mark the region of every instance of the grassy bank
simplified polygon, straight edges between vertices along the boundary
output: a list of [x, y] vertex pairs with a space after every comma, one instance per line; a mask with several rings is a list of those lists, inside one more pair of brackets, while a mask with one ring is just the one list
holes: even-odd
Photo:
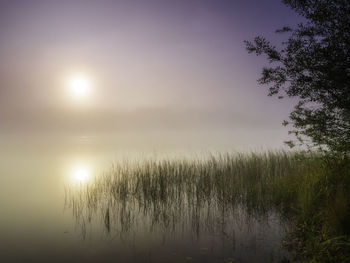
[[328, 155], [320, 155], [316, 158], [311, 158], [306, 155], [302, 155], [306, 163], [310, 165], [310, 169], [304, 170], [304, 172], [281, 178], [275, 186], [277, 194], [273, 199], [279, 202], [281, 207], [281, 213], [288, 217], [292, 221], [295, 228], [289, 235], [286, 244], [297, 250], [303, 262], [350, 262], [350, 164], [348, 159], [344, 156]]
[[215, 155], [200, 159], [149, 160], [117, 163], [108, 171], [89, 184], [81, 187], [78, 191], [75, 189], [67, 190], [67, 202], [83, 228], [97, 214], [108, 232], [117, 227], [119, 232], [126, 232], [139, 225], [159, 226], [166, 231], [178, 232], [190, 229], [197, 233], [202, 228], [210, 228], [229, 214], [244, 212], [248, 217], [256, 218], [262, 217], [272, 211], [276, 212], [294, 226], [286, 240], [285, 245], [297, 250], [302, 260], [314, 262], [345, 262], [349, 253], [349, 224], [350, 220], [349, 209], [349, 162], [343, 158], [331, 156], [325, 157], [320, 154], [279, 152], [269, 152], [262, 154], [235, 154]]

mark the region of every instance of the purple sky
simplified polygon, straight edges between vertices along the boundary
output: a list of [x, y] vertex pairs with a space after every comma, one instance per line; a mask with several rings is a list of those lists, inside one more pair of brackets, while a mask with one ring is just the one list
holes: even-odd
[[[287, 131], [280, 124], [286, 118], [292, 106], [290, 101], [267, 97], [267, 90], [256, 83], [265, 60], [246, 53], [243, 41], [250, 40], [255, 36], [261, 34], [278, 43], [280, 39], [274, 34], [274, 30], [286, 25], [293, 25], [302, 19], [277, 0], [240, 0], [236, 1], [216, 0], [180, 0], [64, 1], [0, 0], [0, 11], [0, 134], [27, 133], [33, 134], [51, 132], [87, 135], [102, 133], [114, 133], [137, 134], [138, 138], [149, 139], [146, 135], [151, 131], [166, 140], [172, 140], [176, 137], [184, 141], [194, 141], [200, 137], [199, 143], [212, 146], [223, 145], [230, 147], [282, 147], [283, 140], [287, 138]], [[64, 83], [68, 75], [76, 72], [82, 72], [93, 79], [93, 95], [85, 105], [78, 105], [68, 98]]]

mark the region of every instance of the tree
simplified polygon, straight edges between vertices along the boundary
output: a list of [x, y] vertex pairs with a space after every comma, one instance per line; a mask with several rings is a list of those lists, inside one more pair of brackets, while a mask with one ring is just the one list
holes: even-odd
[[[263, 68], [259, 83], [269, 85], [269, 96], [277, 95], [280, 99], [285, 96], [298, 98], [299, 102], [290, 114], [290, 121], [284, 121], [285, 125], [289, 124], [293, 127], [290, 133], [294, 133], [300, 142], [338, 152], [345, 153], [350, 152], [350, 47], [350, 0], [283, 0], [284, 3], [305, 18], [305, 22], [299, 24], [294, 28], [284, 27], [275, 32], [288, 34], [287, 41], [282, 42], [279, 48], [273, 45], [262, 36], [258, 36], [252, 42], [245, 41], [248, 52], [258, 55], [266, 54], [270, 65]], [[306, 143], [305, 138], [311, 139]]]

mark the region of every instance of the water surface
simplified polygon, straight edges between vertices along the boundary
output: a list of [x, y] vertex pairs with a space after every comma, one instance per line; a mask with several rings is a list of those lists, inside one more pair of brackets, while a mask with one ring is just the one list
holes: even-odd
[[[276, 213], [270, 212], [259, 218], [253, 218], [247, 215], [243, 207], [237, 207], [233, 212], [221, 211], [214, 213], [208, 227], [201, 227], [200, 231], [187, 225], [181, 228], [181, 218], [175, 231], [168, 227], [153, 225], [139, 214], [139, 220], [126, 231], [121, 231], [117, 221], [111, 221], [110, 229], [106, 229], [104, 214], [96, 214], [91, 222], [87, 222], [82, 232], [81, 223], [73, 213], [71, 208], [65, 206], [65, 190], [68, 186], [73, 189], [86, 182], [93, 176], [98, 176], [110, 168], [113, 162], [135, 158], [171, 158], [176, 155], [201, 155], [201, 151], [145, 149], [129, 149], [118, 147], [117, 143], [106, 140], [102, 141], [92, 137], [52, 138], [41, 137], [27, 138], [3, 135], [1, 139], [0, 160], [0, 205], [1, 209], [0, 226], [0, 254], [1, 262], [172, 262], [279, 262], [288, 254], [279, 247], [285, 228]], [[209, 224], [201, 221], [202, 226]]]

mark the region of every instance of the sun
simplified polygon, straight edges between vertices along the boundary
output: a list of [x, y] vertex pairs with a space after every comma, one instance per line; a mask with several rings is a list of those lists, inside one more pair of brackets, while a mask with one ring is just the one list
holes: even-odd
[[82, 75], [73, 75], [69, 80], [69, 88], [71, 95], [75, 98], [80, 99], [85, 98], [89, 95], [90, 91], [90, 82], [88, 78], [86, 76]]

